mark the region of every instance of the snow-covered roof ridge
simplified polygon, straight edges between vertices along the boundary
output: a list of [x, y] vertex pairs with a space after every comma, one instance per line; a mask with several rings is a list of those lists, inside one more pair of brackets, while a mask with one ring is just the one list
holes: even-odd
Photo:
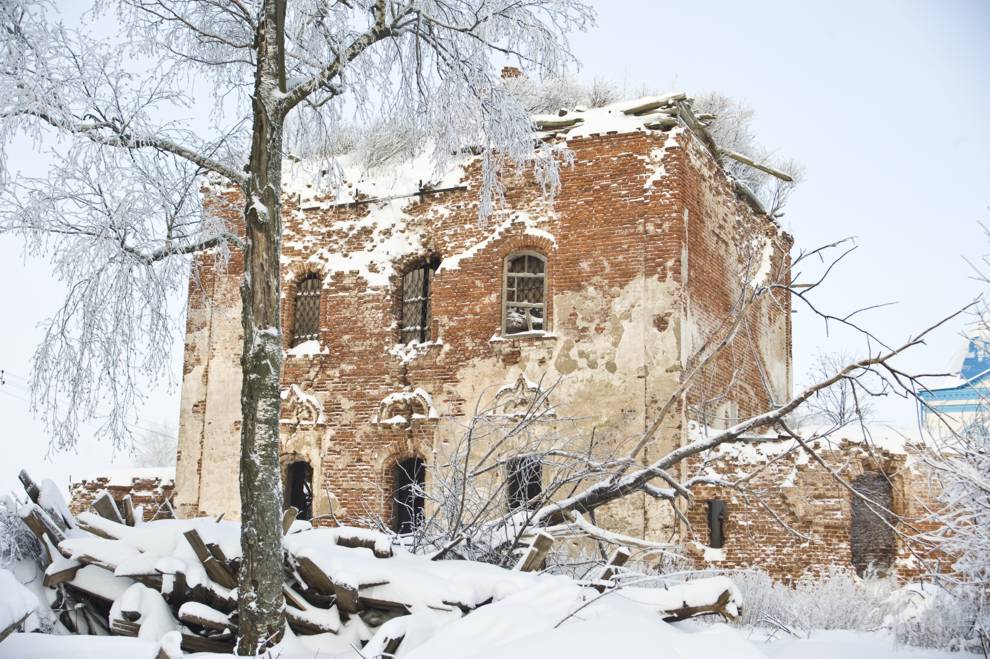
[[679, 123], [678, 118], [686, 114], [692, 115], [684, 124], [700, 123], [691, 111], [691, 101], [684, 92], [673, 92], [658, 96], [651, 96], [625, 100], [595, 108], [576, 107], [572, 109], [562, 109], [556, 114], [539, 114], [532, 117], [536, 130], [545, 136], [560, 134], [567, 140], [614, 133], [624, 133], [673, 128]]

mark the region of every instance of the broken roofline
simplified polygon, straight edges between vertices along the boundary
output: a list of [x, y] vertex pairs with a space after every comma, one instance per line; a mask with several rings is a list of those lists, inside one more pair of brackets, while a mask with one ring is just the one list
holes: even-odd
[[[544, 140], [559, 136], [566, 140], [636, 131], [643, 129], [665, 131], [680, 126], [688, 130], [703, 143], [721, 167], [724, 157], [729, 158], [786, 182], [792, 182], [794, 178], [787, 173], [735, 151], [719, 147], [707, 129], [707, 125], [714, 117], [710, 115], [694, 115], [691, 99], [681, 91], [668, 94], [625, 101], [590, 109], [562, 109], [555, 115], [532, 115], [537, 139]], [[345, 208], [417, 197], [423, 200], [426, 196], [467, 190], [469, 186], [449, 184], [443, 187], [434, 187], [420, 178], [414, 191], [395, 194], [374, 194], [362, 199], [353, 199], [331, 203], [324, 201], [301, 205], [301, 210], [309, 210], [316, 206], [323, 208]], [[730, 175], [722, 168], [738, 194], [760, 215], [769, 216], [763, 204], [747, 186]], [[461, 148], [459, 153], [477, 155], [483, 150], [475, 145]], [[289, 155], [289, 159], [298, 162], [299, 158]], [[364, 168], [369, 172], [379, 167]], [[341, 152], [338, 157], [349, 155]]]
[[[793, 182], [793, 177], [787, 173], [735, 151], [719, 147], [707, 129], [707, 122], [714, 118], [710, 115], [695, 116], [691, 100], [684, 92], [673, 92], [662, 96], [646, 97], [630, 101], [624, 101], [591, 110], [576, 109], [572, 110], [562, 110], [556, 115], [534, 115], [533, 120], [538, 132], [545, 138], [567, 133], [585, 123], [585, 113], [620, 111], [625, 117], [642, 117], [642, 127], [651, 130], [669, 130], [680, 124], [696, 136], [709, 150], [717, 162], [721, 163], [724, 156], [787, 182]], [[736, 190], [755, 211], [762, 215], [769, 215], [762, 203], [747, 186], [733, 177], [729, 176]], [[587, 137], [601, 133], [589, 133]]]

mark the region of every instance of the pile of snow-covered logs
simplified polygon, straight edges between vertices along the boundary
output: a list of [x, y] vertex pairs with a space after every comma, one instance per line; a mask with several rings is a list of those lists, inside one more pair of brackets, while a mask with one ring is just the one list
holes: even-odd
[[[169, 632], [181, 633], [181, 649], [188, 652], [232, 652], [237, 630], [237, 576], [240, 560], [239, 524], [210, 518], [141, 522], [141, 516], [125, 505], [122, 511], [108, 494], [93, 502], [93, 511], [72, 516], [55, 486], [48, 481], [39, 486], [21, 472], [29, 501], [19, 505], [19, 515], [42, 543], [43, 586], [51, 591], [48, 603], [69, 633], [113, 634], [159, 640]], [[541, 531], [523, 551], [514, 570], [467, 560], [443, 560], [444, 552], [425, 557], [402, 550], [396, 537], [360, 528], [314, 528], [307, 522], [296, 521], [293, 508], [283, 518], [285, 561], [282, 576], [288, 624], [296, 635], [339, 634], [358, 646], [373, 639], [378, 654], [393, 654], [403, 639], [403, 625], [385, 623], [418, 611], [460, 616], [543, 579], [567, 579], [538, 575], [554, 539]], [[627, 596], [655, 610], [664, 620], [677, 620], [711, 612], [730, 619], [739, 613], [739, 594], [727, 579], [715, 578], [664, 588], [622, 588]], [[614, 578], [631, 554], [620, 547], [595, 578], [576, 585], [596, 595], [617, 587]]]

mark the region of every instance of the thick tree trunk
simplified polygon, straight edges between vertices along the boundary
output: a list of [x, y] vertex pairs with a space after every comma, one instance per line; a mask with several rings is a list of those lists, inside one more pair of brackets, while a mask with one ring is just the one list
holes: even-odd
[[280, 310], [280, 280], [279, 261], [281, 242], [280, 196], [283, 119], [278, 102], [279, 80], [277, 46], [276, 0], [269, 0], [262, 9], [258, 37], [258, 64], [255, 89], [253, 134], [245, 202], [246, 242], [244, 257], [244, 276], [241, 287], [244, 340], [242, 358], [242, 418], [240, 472], [242, 562], [238, 574], [239, 639], [236, 652], [241, 655], [255, 655], [282, 639], [285, 624], [282, 588], [282, 535], [281, 520], [282, 498], [279, 464], [280, 377], [283, 361]]

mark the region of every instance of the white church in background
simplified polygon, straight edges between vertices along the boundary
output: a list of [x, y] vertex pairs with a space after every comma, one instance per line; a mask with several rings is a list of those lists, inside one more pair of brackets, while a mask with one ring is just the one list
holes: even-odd
[[927, 381], [929, 388], [920, 392], [920, 412], [928, 427], [934, 430], [940, 423], [939, 419], [943, 420], [954, 429], [964, 428], [979, 419], [985, 419], [990, 413], [990, 335], [984, 329], [970, 334], [967, 340], [967, 346], [957, 375]]

